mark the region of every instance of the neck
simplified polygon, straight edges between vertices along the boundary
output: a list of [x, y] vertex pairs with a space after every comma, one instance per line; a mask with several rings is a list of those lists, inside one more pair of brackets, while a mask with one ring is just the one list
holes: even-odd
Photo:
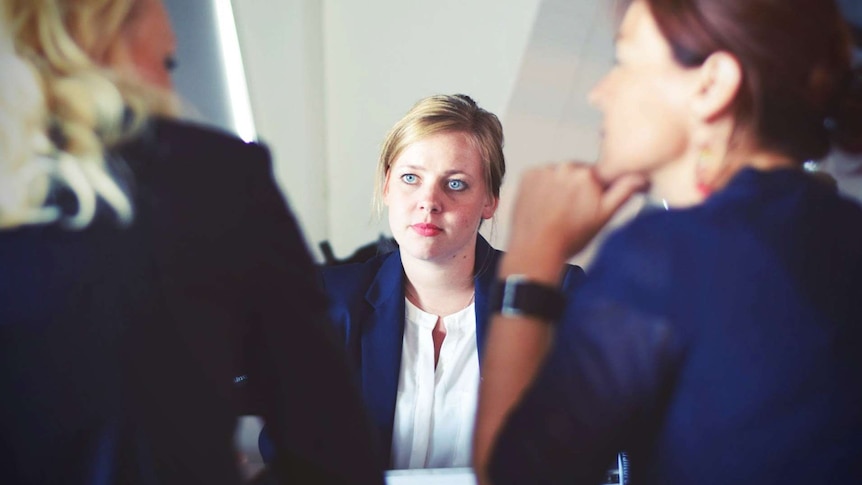
[[697, 185], [696, 166], [697, 154], [689, 154], [677, 161], [666, 164], [651, 174], [650, 179], [650, 197], [658, 201], [666, 201], [669, 206], [676, 207], [687, 207], [701, 203], [708, 197], [710, 193], [721, 189], [741, 170], [745, 168], [752, 168], [762, 171], [767, 171], [786, 168], [792, 168], [797, 166], [795, 161], [783, 155], [761, 150], [745, 150], [739, 149], [724, 157], [710, 172], [707, 180], [709, 191], [703, 192]]
[[657, 201], [663, 201], [672, 207], [687, 207], [701, 203], [706, 197], [697, 189], [695, 175], [694, 164], [687, 161], [694, 159], [693, 156], [687, 156], [679, 160], [665, 164], [649, 175], [650, 183], [649, 196]]
[[467, 254], [458, 255], [444, 262], [420, 260], [407, 256], [402, 252], [402, 263], [405, 275], [405, 294], [412, 303], [426, 312], [442, 316], [454, 313], [462, 309], [471, 302], [474, 289], [474, 282], [473, 275], [475, 256], [475, 250], [471, 247]]

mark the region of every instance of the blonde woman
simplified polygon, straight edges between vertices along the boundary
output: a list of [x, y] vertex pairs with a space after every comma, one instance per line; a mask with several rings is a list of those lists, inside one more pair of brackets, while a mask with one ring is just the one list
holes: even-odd
[[[440, 95], [422, 99], [392, 128], [384, 142], [377, 169], [377, 199], [387, 210], [390, 229], [400, 249], [361, 264], [325, 268], [322, 275], [331, 305], [330, 315], [357, 368], [365, 401], [393, 468], [469, 467], [471, 439], [490, 296], [488, 291], [501, 254], [477, 233], [482, 222], [494, 216], [505, 171], [502, 127], [496, 116], [480, 107], [466, 95]], [[562, 275], [564, 288], [573, 288], [584, 274], [579, 267], [569, 267]]]
[[[0, 36], [3, 76], [0, 94], [0, 285], [0, 395], [4, 396], [0, 412], [0, 483], [184, 483], [231, 484], [240, 482], [232, 441], [238, 413], [262, 414], [269, 424], [279, 454], [274, 466], [278, 477], [300, 483], [383, 483], [361, 404], [336, 343], [324, 332], [325, 306], [304, 241], [271, 176], [269, 154], [263, 147], [157, 115], [171, 112], [169, 71], [174, 50], [164, 6], [156, 0], [3, 0]], [[242, 375], [241, 390], [233, 380]]]

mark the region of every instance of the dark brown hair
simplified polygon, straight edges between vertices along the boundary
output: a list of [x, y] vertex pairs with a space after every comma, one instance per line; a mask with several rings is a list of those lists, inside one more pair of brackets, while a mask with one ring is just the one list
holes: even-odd
[[733, 107], [738, 126], [754, 134], [762, 148], [779, 152], [800, 161], [823, 158], [833, 146], [852, 152], [862, 152], [862, 68], [852, 69], [852, 46], [850, 32], [834, 0], [642, 0], [648, 5], [660, 30], [670, 44], [677, 62], [688, 67], [700, 66], [714, 51], [730, 52], [741, 63], [744, 80]]

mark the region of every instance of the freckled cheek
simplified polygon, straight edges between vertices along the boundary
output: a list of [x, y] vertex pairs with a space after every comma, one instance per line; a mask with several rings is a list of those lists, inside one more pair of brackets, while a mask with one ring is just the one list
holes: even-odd
[[483, 206], [478, 205], [465, 208], [458, 212], [455, 224], [457, 227], [467, 229], [475, 229], [482, 219], [482, 210]]

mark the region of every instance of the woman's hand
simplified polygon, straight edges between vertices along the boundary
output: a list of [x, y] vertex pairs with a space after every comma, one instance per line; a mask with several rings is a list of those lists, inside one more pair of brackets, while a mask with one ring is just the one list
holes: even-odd
[[[510, 267], [501, 267], [501, 277], [513, 273], [525, 273], [537, 279], [547, 281], [552, 269], [558, 272], [562, 264], [587, 246], [593, 238], [632, 194], [645, 186], [646, 180], [641, 175], [626, 175], [605, 186], [597, 177], [591, 165], [569, 162], [532, 169], [525, 173], [520, 185], [513, 212], [511, 232], [507, 253], [517, 258], [507, 258]], [[524, 260], [515, 266], [513, 259]]]

